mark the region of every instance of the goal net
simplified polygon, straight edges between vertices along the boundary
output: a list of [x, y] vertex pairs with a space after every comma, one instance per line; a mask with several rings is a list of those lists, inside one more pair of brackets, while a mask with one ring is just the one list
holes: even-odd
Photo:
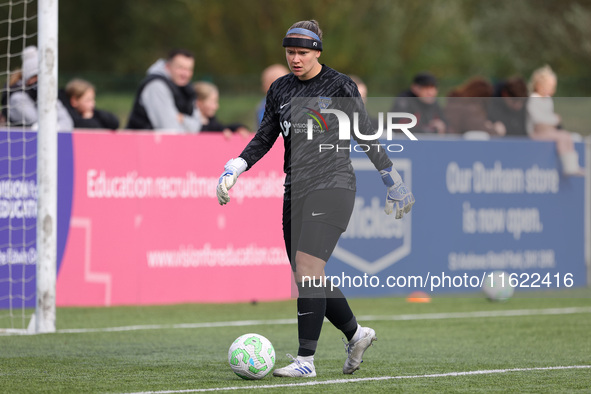
[[[53, 60], [51, 66], [38, 54], [53, 50], [57, 60], [57, 1], [39, 0], [0, 0], [0, 80], [2, 84], [2, 113], [0, 119], [0, 333], [30, 333], [55, 331], [55, 265], [55, 235], [56, 209], [51, 205], [56, 203], [57, 177], [57, 140], [55, 110], [46, 111], [48, 106], [55, 108], [57, 95], [48, 84], [52, 82], [57, 86], [57, 62]], [[32, 123], [21, 103], [23, 97], [32, 102], [36, 120]], [[44, 218], [46, 224], [38, 225], [40, 218]]]

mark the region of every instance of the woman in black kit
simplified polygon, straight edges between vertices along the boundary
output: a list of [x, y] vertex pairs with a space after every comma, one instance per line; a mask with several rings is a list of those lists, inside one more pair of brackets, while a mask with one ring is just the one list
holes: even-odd
[[[286, 175], [283, 214], [283, 229], [286, 248], [299, 292], [297, 305], [299, 350], [292, 363], [273, 372], [274, 376], [291, 377], [315, 377], [314, 356], [324, 317], [346, 335], [348, 356], [342, 373], [351, 374], [358, 369], [365, 351], [377, 338], [374, 329], [360, 326], [340, 289], [325, 278], [324, 268], [352, 214], [356, 189], [355, 176], [347, 149], [318, 149], [320, 141], [324, 146], [343, 147], [351, 142], [338, 140], [338, 133], [332, 131], [336, 117], [326, 115], [327, 120], [314, 126], [313, 141], [306, 139], [305, 118], [300, 114], [297, 97], [308, 101], [305, 109], [318, 115], [342, 98], [361, 103], [361, 99], [355, 83], [347, 76], [319, 63], [322, 47], [322, 32], [317, 22], [313, 20], [298, 22], [291, 26], [283, 40], [288, 65], [292, 73], [276, 80], [267, 93], [265, 114], [258, 132], [237, 158], [229, 160], [220, 178], [216, 191], [220, 205], [230, 202], [228, 191], [241, 173], [250, 168], [271, 148], [279, 135], [283, 134], [285, 147], [284, 168]], [[396, 212], [396, 219], [409, 212], [414, 202], [414, 196], [405, 186], [384, 150], [375, 144], [366, 153], [380, 174], [387, 188], [386, 213]], [[365, 108], [361, 104], [354, 108], [359, 110], [359, 131], [369, 136], [372, 130]]]

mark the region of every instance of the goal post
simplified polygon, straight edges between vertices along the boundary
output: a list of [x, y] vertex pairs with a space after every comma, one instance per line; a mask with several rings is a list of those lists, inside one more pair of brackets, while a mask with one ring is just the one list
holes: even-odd
[[37, 287], [35, 319], [35, 333], [56, 332], [56, 294], [57, 250], [57, 113], [58, 59], [58, 0], [38, 0], [38, 46], [39, 52], [38, 101], [39, 124], [37, 142], [37, 177], [38, 199], [37, 226]]
[[[58, 0], [0, 0], [0, 74], [2, 78], [2, 113], [0, 131], [0, 334], [47, 333], [56, 332], [57, 223], [57, 138], [58, 36]], [[36, 74], [37, 119], [33, 125], [11, 106], [11, 94], [19, 94], [19, 100], [34, 88]], [[29, 55], [36, 51], [36, 55], [25, 58], [25, 52]]]

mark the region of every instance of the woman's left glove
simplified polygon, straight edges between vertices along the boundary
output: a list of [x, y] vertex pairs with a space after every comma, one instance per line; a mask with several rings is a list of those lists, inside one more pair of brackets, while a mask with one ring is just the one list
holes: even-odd
[[406, 187], [397, 171], [393, 167], [389, 167], [380, 171], [381, 176], [384, 183], [388, 189], [387, 192], [385, 208], [385, 213], [389, 215], [395, 210], [396, 214], [395, 219], [401, 219], [405, 213], [409, 213], [415, 201], [415, 199], [411, 191]]

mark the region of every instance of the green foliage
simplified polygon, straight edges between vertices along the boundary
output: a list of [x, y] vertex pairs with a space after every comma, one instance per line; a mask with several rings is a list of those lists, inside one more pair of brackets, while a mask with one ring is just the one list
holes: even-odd
[[[474, 15], [474, 33], [478, 38], [486, 58], [490, 63], [490, 68], [495, 75], [504, 75], [522, 72], [527, 77], [530, 71], [548, 63], [559, 73], [559, 86], [561, 78], [586, 77], [588, 82], [590, 75], [588, 65], [591, 61], [591, 2], [578, 0], [551, 1], [547, 0], [520, 0], [514, 1], [479, 2], [479, 6]], [[568, 90], [575, 90], [575, 86], [570, 86]], [[586, 94], [590, 93], [587, 85]]]
[[[102, 73], [105, 77], [105, 88], [129, 89], [121, 80], [122, 76], [135, 84], [153, 62], [174, 47], [185, 47], [195, 52], [197, 59], [196, 78], [213, 80], [224, 90], [235, 92], [258, 92], [260, 71], [270, 63], [285, 62], [280, 40], [293, 22], [305, 19], [318, 19], [324, 32], [325, 49], [321, 60], [342, 72], [359, 75], [368, 82], [370, 94], [392, 96], [406, 86], [414, 72], [430, 70], [440, 77], [445, 88], [476, 74], [498, 79], [518, 73], [527, 78], [533, 69], [549, 62], [559, 74], [559, 95], [589, 95], [591, 86], [580, 81], [591, 81], [591, 69], [587, 66], [591, 60], [591, 2], [584, 0], [381, 0], [369, 1], [347, 0], [161, 0], [61, 0], [60, 5], [60, 71], [66, 74]], [[117, 78], [117, 83], [109, 82], [108, 77]]]
[[[193, 51], [197, 57], [196, 79], [212, 80], [225, 92], [254, 94], [259, 91], [260, 73], [268, 64], [285, 62], [281, 41], [286, 30], [297, 20], [318, 19], [324, 32], [325, 50], [320, 60], [342, 72], [358, 75], [367, 82], [371, 96], [393, 96], [407, 86], [414, 73], [429, 69], [440, 78], [443, 96], [453, 86], [474, 75], [481, 75], [496, 80], [517, 74], [527, 78], [535, 68], [549, 63], [559, 75], [558, 96], [588, 96], [591, 92], [591, 2], [584, 0], [330, 0], [126, 0], [61, 0], [59, 6], [59, 60], [61, 85], [75, 75], [95, 82], [99, 91], [133, 91], [151, 64], [173, 48], [184, 47]], [[30, 0], [25, 8], [0, 6], [0, 21], [12, 17], [12, 23], [0, 23], [0, 37], [15, 36], [23, 31], [22, 14], [35, 15], [38, 1]], [[32, 36], [27, 42], [0, 40], [0, 53], [10, 52], [12, 56], [0, 58], [0, 70], [19, 68], [22, 46], [33, 44], [36, 37]], [[35, 31], [37, 19], [26, 22], [26, 32]]]

